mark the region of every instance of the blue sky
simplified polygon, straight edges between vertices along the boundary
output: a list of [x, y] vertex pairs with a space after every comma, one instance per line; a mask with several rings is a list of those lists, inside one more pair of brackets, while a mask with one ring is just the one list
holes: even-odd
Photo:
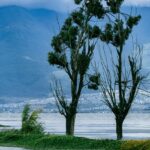
[[14, 5], [26, 7], [37, 8], [47, 8], [51, 10], [59, 11], [64, 12], [69, 11], [74, 8], [74, 4], [73, 0], [0, 0], [0, 6]]
[[[57, 11], [61, 11], [64, 12], [69, 11], [74, 8], [74, 4], [73, 0], [0, 0], [0, 6], [12, 5], [16, 5], [26, 7], [30, 7], [34, 8], [32, 7], [39, 8], [46, 8]], [[125, 0], [125, 5], [132, 6], [150, 6], [150, 0]]]

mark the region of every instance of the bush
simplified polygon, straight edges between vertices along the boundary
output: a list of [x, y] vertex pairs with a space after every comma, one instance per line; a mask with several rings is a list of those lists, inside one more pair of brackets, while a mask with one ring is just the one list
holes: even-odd
[[42, 124], [38, 122], [39, 115], [41, 112], [40, 110], [36, 110], [32, 112], [31, 113], [30, 105], [25, 105], [25, 106], [22, 113], [22, 126], [21, 131], [24, 133], [43, 133], [44, 130]]
[[142, 141], [138, 140], [128, 140], [130, 141], [125, 141], [122, 143], [121, 150], [150, 150], [150, 141], [148, 140], [140, 140]]

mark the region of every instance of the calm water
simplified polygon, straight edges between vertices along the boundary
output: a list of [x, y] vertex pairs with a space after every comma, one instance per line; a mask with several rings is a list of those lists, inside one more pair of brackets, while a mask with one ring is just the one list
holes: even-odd
[[26, 149], [12, 147], [0, 147], [0, 150], [24, 150]]
[[[106, 113], [84, 113], [82, 114], [78, 114], [77, 117], [75, 131], [75, 135], [78, 136], [92, 138], [116, 138], [115, 131], [115, 122], [114, 117], [112, 114]], [[150, 138], [150, 114], [140, 113], [132, 113], [134, 114], [129, 114], [129, 115], [124, 123], [124, 138], [127, 139], [139, 139]], [[45, 128], [45, 131], [50, 133], [53, 134], [65, 134], [65, 120], [62, 115], [51, 113], [47, 114], [43, 114], [40, 116], [40, 120], [43, 124]], [[0, 114], [0, 124], [5, 125], [11, 126], [12, 128], [19, 129], [21, 126], [21, 114], [13, 114], [4, 113]]]

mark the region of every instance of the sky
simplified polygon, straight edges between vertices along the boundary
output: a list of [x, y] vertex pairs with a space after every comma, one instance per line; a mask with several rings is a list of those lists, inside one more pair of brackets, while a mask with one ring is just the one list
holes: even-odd
[[150, 5], [150, 0], [125, 0], [125, 4], [131, 6], [144, 6], [149, 7]]
[[[0, 0], [0, 6], [14, 5], [26, 7], [37, 8], [47, 8], [52, 10], [64, 12], [69, 11], [74, 8], [74, 4], [73, 0]], [[125, 0], [125, 5], [130, 6], [137, 6], [135, 7], [142, 6], [150, 6], [150, 0]]]
[[74, 8], [74, 4], [73, 0], [0, 0], [0, 6], [15, 5], [24, 7], [39, 8], [47, 8], [51, 10], [65, 12], [70, 10]]

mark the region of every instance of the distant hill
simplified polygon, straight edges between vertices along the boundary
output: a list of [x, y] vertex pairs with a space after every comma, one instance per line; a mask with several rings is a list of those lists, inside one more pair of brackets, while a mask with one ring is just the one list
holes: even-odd
[[27, 9], [21, 7], [13, 6], [6, 7], [1, 7], [0, 10], [0, 96], [21, 97], [43, 97], [48, 95], [49, 91], [49, 77], [53, 69], [49, 67], [47, 60], [47, 54], [50, 49], [50, 42], [51, 36], [55, 34], [57, 23], [57, 16], [59, 17], [61, 15], [60, 21], [62, 20], [63, 14], [57, 14], [56, 12], [42, 9], [37, 9], [33, 10]]
[[[53, 67], [50, 67], [47, 61], [47, 54], [50, 49], [50, 43], [51, 37], [57, 33], [58, 26], [57, 17], [61, 24], [66, 16], [66, 14], [59, 13], [52, 11], [44, 9], [28, 9], [20, 7], [14, 6], [9, 6], [5, 7], [0, 7], [0, 97], [17, 97], [34, 98], [38, 98], [47, 97], [50, 91], [49, 84], [50, 77], [53, 73], [60, 77], [63, 76], [63, 73], [55, 70]], [[137, 28], [135, 34], [140, 42], [146, 44], [150, 43], [150, 20], [150, 8], [140, 8], [138, 11], [143, 17], [141, 22]], [[145, 57], [148, 61], [150, 54], [150, 52], [148, 52]], [[67, 87], [66, 81], [63, 86]], [[126, 11], [129, 11], [129, 8], [125, 8]]]

